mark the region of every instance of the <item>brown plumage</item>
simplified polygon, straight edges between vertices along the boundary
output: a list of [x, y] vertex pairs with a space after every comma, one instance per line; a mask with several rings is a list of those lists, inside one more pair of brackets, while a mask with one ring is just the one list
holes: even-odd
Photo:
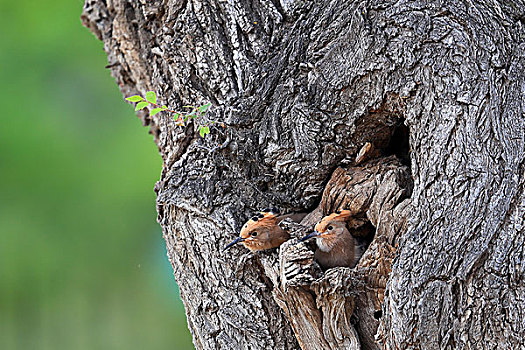
[[278, 247], [290, 238], [289, 233], [281, 228], [278, 224], [281, 221], [287, 218], [296, 219], [295, 215], [290, 215], [278, 216], [279, 212], [275, 209], [265, 209], [250, 219], [242, 228], [239, 237], [225, 247], [225, 250], [238, 243], [242, 243], [247, 248], [253, 251], [259, 251]]
[[346, 267], [354, 267], [359, 257], [360, 248], [356, 243], [355, 239], [347, 228], [347, 222], [351, 217], [351, 212], [348, 210], [343, 210], [324, 217], [315, 227], [315, 231], [301, 239], [302, 242], [315, 236], [317, 245], [314, 257], [317, 262], [325, 269], [341, 266]]

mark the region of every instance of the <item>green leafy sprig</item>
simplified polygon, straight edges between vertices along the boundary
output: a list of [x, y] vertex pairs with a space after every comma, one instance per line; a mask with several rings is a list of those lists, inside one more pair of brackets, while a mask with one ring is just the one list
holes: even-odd
[[[136, 102], [135, 111], [141, 110], [149, 106], [155, 107], [150, 110], [150, 116], [154, 116], [160, 112], [164, 111], [172, 114], [173, 119], [178, 126], [185, 126], [190, 119], [195, 119], [197, 123], [202, 120], [212, 103], [207, 103], [200, 106], [183, 106], [183, 108], [188, 108], [191, 110], [186, 113], [174, 110], [169, 108], [165, 105], [161, 105], [157, 104], [157, 97], [154, 91], [148, 91], [145, 98], [139, 95], [130, 96], [125, 99], [131, 102]], [[207, 123], [198, 124], [199, 135], [203, 138], [210, 133], [210, 129]], [[211, 124], [216, 123], [213, 120]]]

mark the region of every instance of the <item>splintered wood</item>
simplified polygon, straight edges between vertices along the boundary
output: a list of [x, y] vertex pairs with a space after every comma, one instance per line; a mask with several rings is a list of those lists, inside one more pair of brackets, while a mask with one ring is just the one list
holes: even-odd
[[[410, 206], [409, 196], [412, 184], [409, 169], [392, 156], [376, 159], [347, 169], [339, 168], [335, 170], [323, 193], [319, 206], [299, 224], [288, 223], [293, 239], [281, 245], [278, 263], [272, 254], [262, 253], [261, 258], [266, 274], [271, 280], [274, 287], [273, 296], [288, 318], [302, 349], [335, 349], [379, 349], [375, 338], [381, 315], [381, 307], [397, 244], [405, 229], [405, 218]], [[347, 225], [353, 229], [353, 235], [360, 237], [369, 246], [355, 268], [333, 268], [323, 272], [314, 260], [313, 252], [307, 244], [299, 244], [297, 239], [312, 230], [312, 225], [323, 216], [345, 208], [353, 213]]]

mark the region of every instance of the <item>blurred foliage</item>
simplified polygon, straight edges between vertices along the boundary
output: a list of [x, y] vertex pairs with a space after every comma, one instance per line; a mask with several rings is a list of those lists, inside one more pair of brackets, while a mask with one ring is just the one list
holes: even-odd
[[134, 115], [133, 107], [125, 102], [108, 70], [104, 69], [107, 62], [101, 43], [79, 22], [83, 1], [1, 1], [0, 7], [0, 101], [2, 108], [0, 134], [0, 349], [193, 349], [183, 309], [166, 255], [161, 232], [155, 220], [153, 185], [160, 174], [161, 160], [151, 136]]

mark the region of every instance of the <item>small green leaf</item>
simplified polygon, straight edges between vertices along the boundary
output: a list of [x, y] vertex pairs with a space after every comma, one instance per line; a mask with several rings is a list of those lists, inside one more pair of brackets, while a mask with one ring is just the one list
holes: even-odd
[[135, 111], [137, 111], [143, 109], [147, 106], [148, 106], [148, 102], [139, 102], [136, 106]]
[[166, 105], [164, 105], [161, 107], [165, 110], [168, 109]]
[[173, 116], [173, 120], [177, 120], [179, 118], [180, 114], [179, 113], [175, 113]]
[[155, 115], [164, 109], [160, 108], [156, 108], [154, 109], [150, 112], [150, 116], [154, 116]]
[[198, 110], [202, 113], [205, 113], [207, 109], [211, 106], [211, 103], [208, 103], [199, 107], [198, 106]]
[[155, 104], [157, 103], [157, 99], [156, 95], [154, 91], [149, 91], [146, 93], [146, 97], [147, 101], [151, 102], [151, 103]]
[[199, 125], [199, 133], [202, 138], [204, 138], [206, 134], [209, 134], [210, 132], [209, 127], [205, 125], [201, 125], [200, 127]]
[[142, 97], [138, 95], [136, 95], [128, 97], [125, 99], [131, 102], [136, 102], [143, 101], [143, 98]]

